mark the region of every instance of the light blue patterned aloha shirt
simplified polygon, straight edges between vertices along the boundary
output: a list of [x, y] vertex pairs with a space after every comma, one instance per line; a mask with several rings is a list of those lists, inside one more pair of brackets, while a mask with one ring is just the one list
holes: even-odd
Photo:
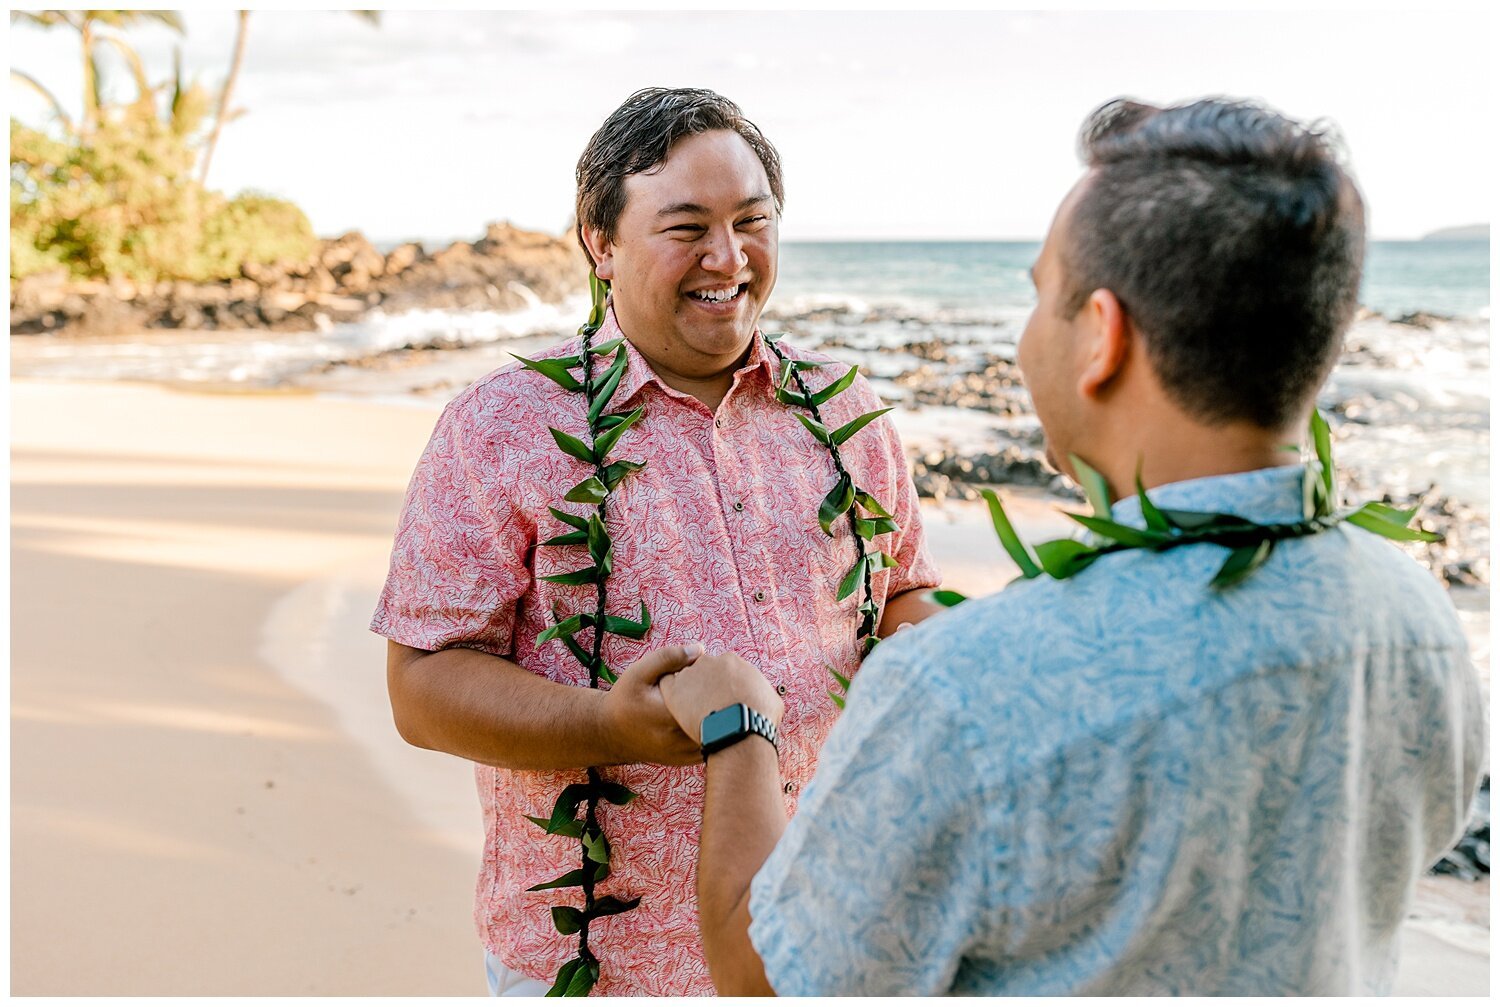
[[[780, 995], [1344, 994], [1388, 992], [1395, 973], [1398, 933], [1417, 876], [1457, 840], [1475, 792], [1486, 737], [1481, 696], [1456, 613], [1434, 578], [1389, 542], [1342, 524], [1331, 532], [1279, 543], [1267, 564], [1231, 590], [1208, 587], [1228, 552], [1215, 545], [1110, 555], [1066, 582], [1039, 578], [942, 614], [884, 644], [862, 669], [796, 816], [752, 885], [750, 935]], [[1173, 484], [1151, 492], [1159, 506], [1232, 513], [1265, 523], [1301, 520], [1301, 468], [1289, 467]], [[1116, 505], [1116, 519], [1143, 526], [1136, 500]]]

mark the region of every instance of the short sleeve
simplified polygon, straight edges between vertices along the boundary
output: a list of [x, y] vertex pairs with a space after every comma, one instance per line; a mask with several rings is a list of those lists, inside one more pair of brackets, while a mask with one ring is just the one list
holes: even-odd
[[966, 951], [976, 944], [991, 915], [984, 903], [993, 887], [988, 880], [998, 845], [982, 821], [984, 803], [971, 749], [973, 732], [959, 726], [960, 711], [917, 693], [919, 676], [893, 670], [877, 651], [862, 671], [847, 710], [833, 730], [817, 770], [788, 829], [752, 883], [750, 937], [764, 963], [769, 981], [779, 995], [936, 995], [948, 992]]
[[441, 416], [411, 479], [397, 529], [388, 576], [371, 624], [372, 631], [400, 644], [429, 651], [461, 644], [498, 655], [510, 655], [518, 602], [532, 584], [527, 558], [534, 545], [535, 527], [505, 492], [495, 445], [486, 440], [477, 395], [472, 391], [451, 402]]

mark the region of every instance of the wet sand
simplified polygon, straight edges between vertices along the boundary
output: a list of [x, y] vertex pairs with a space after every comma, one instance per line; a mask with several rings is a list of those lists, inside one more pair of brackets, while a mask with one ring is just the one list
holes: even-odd
[[[383, 643], [364, 629], [382, 580], [401, 495], [436, 412], [294, 395], [200, 395], [132, 385], [20, 381], [12, 385], [12, 992], [19, 995], [478, 995], [485, 990], [470, 913], [481, 831], [468, 765], [404, 745], [391, 727], [384, 689]], [[1481, 995], [1488, 989], [1488, 887], [1427, 878], [1407, 933], [1401, 992]], [[956, 503], [924, 511], [932, 546], [953, 588], [977, 595], [1001, 586], [1012, 574], [979, 505]], [[1023, 536], [1051, 536], [1069, 525], [1032, 496], [1011, 504]]]

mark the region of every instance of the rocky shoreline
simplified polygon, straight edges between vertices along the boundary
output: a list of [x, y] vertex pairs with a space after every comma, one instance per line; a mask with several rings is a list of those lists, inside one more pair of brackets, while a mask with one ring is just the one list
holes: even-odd
[[144, 285], [127, 280], [79, 281], [60, 273], [38, 274], [13, 283], [10, 296], [11, 335], [110, 336], [156, 329], [252, 330], [278, 332], [325, 331], [335, 323], [356, 321], [376, 307], [389, 314], [421, 309], [517, 311], [539, 302], [555, 303], [586, 289], [587, 263], [571, 236], [557, 236], [522, 230], [504, 222], [489, 225], [483, 238], [429, 252], [419, 243], [406, 243], [384, 254], [358, 231], [322, 241], [313, 255], [301, 262], [242, 266], [240, 278], [214, 283], [167, 282]]

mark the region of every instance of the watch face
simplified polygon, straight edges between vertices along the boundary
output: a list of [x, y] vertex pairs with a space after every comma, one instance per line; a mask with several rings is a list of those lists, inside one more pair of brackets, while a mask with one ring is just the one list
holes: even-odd
[[704, 718], [701, 727], [701, 745], [708, 747], [719, 741], [744, 733], [747, 727], [747, 717], [743, 704], [735, 704], [711, 713]]

